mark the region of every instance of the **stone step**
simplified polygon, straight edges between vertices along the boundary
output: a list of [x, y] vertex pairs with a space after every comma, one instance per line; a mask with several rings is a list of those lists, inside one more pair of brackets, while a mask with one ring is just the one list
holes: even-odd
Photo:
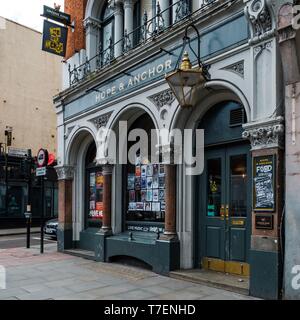
[[93, 251], [91, 251], [80, 249], [66, 249], [68, 250], [64, 250], [64, 253], [79, 257], [84, 258], [90, 260], [96, 261], [95, 254]]
[[183, 270], [173, 271], [169, 273], [169, 276], [176, 279], [188, 281], [212, 287], [246, 295], [249, 295], [249, 278], [247, 277], [228, 274], [208, 270], [198, 269], [192, 269], [190, 270]]

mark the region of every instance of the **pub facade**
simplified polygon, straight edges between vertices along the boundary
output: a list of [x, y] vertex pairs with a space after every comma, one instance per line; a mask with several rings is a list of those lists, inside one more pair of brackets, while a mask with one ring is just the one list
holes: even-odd
[[[75, 6], [66, 1], [65, 9], [75, 20], [75, 31], [69, 36], [76, 49], [70, 49], [64, 67], [64, 89], [54, 99], [58, 122], [58, 163], [56, 168], [59, 181], [59, 215], [58, 250], [65, 251], [78, 248], [92, 253], [97, 261], [108, 262], [126, 258], [139, 260], [157, 273], [166, 274], [175, 270], [204, 269], [238, 275], [249, 279], [249, 295], [276, 300], [282, 295], [283, 257], [284, 138], [285, 131], [283, 74], [279, 44], [277, 36], [279, 8], [287, 1], [247, 0], [225, 1], [213, 0], [150, 1], [117, 0], [113, 1], [87, 0]], [[198, 91], [195, 106], [183, 109], [164, 77], [175, 70], [182, 50], [182, 38], [187, 26], [192, 23], [199, 32], [201, 41], [200, 60], [208, 67], [210, 78]], [[186, 174], [194, 167], [187, 163], [163, 162], [162, 157], [166, 149], [174, 155], [177, 151], [171, 139], [158, 150], [155, 162], [141, 157], [139, 149], [135, 154], [135, 159], [130, 164], [123, 160], [135, 142], [130, 135], [136, 129], [143, 129], [150, 138], [152, 130], [204, 130], [204, 144], [193, 136], [188, 139], [182, 138], [184, 150], [193, 155], [199, 147], [204, 150], [203, 170], [197, 174]], [[190, 47], [186, 48], [191, 63], [196, 65], [197, 35], [191, 29], [189, 33]], [[114, 160], [100, 148], [115, 141], [117, 151]], [[115, 139], [107, 141], [102, 135], [107, 129], [115, 133]], [[123, 134], [124, 122], [127, 132]], [[149, 137], [149, 146], [153, 143]]]

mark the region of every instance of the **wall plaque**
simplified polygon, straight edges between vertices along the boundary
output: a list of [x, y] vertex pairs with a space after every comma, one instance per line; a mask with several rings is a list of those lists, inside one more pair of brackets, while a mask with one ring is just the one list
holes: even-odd
[[255, 218], [255, 228], [258, 229], [273, 230], [273, 215], [256, 215]]
[[275, 211], [275, 155], [268, 155], [266, 156], [261, 156], [253, 158], [253, 207], [254, 211]]

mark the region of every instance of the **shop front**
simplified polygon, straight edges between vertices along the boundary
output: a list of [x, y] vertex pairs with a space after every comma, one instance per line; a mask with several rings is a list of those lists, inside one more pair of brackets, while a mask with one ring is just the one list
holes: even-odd
[[[281, 181], [283, 120], [279, 106], [280, 92], [276, 91], [281, 85], [278, 69], [280, 64], [278, 59], [276, 38], [269, 28], [260, 30], [266, 36], [256, 40], [254, 21], [246, 21], [251, 8], [249, 0], [246, 5], [239, 3], [232, 6], [230, 14], [221, 6], [212, 23], [202, 12], [195, 14], [195, 27], [201, 31], [201, 60], [209, 65], [210, 80], [198, 91], [195, 105], [190, 108], [182, 108], [166, 81], [164, 76], [174, 70], [182, 49], [181, 39], [187, 23], [186, 19], [167, 33], [162, 32], [156, 35], [155, 41], [147, 42], [133, 50], [131, 55], [126, 51], [113, 62], [93, 71], [81, 79], [74, 78], [75, 69], [69, 73], [71, 86], [54, 98], [58, 119], [58, 141], [59, 217], [58, 246], [60, 251], [79, 249], [89, 251], [97, 261], [138, 260], [157, 273], [165, 274], [178, 269], [204, 269], [248, 277], [250, 281], [249, 294], [266, 298], [276, 298], [280, 295], [281, 278], [280, 243], [281, 199], [283, 188]], [[187, 49], [191, 62], [196, 63], [197, 39], [191, 34], [191, 47]], [[185, 161], [184, 155], [194, 155], [198, 153], [202, 155], [200, 164]], [[156, 133], [165, 130], [170, 133], [167, 140], [163, 139]], [[155, 157], [143, 157], [142, 148]], [[176, 135], [181, 137], [177, 146], [173, 141]], [[88, 45], [93, 40], [87, 32]], [[172, 161], [166, 161], [166, 153]], [[200, 131], [204, 133], [202, 141]], [[265, 92], [270, 93], [266, 99]]]

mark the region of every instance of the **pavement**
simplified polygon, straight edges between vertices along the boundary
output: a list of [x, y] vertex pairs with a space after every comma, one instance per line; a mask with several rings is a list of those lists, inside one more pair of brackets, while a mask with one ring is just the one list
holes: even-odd
[[0, 300], [246, 300], [254, 298], [220, 289], [210, 287], [203, 285], [159, 275], [144, 269], [113, 263], [101, 263], [57, 252], [57, 247], [56, 243], [46, 244], [44, 254], [39, 254], [39, 246], [32, 246], [31, 249], [17, 248], [0, 249], [0, 265], [4, 266], [6, 271], [6, 289], [0, 289]]

